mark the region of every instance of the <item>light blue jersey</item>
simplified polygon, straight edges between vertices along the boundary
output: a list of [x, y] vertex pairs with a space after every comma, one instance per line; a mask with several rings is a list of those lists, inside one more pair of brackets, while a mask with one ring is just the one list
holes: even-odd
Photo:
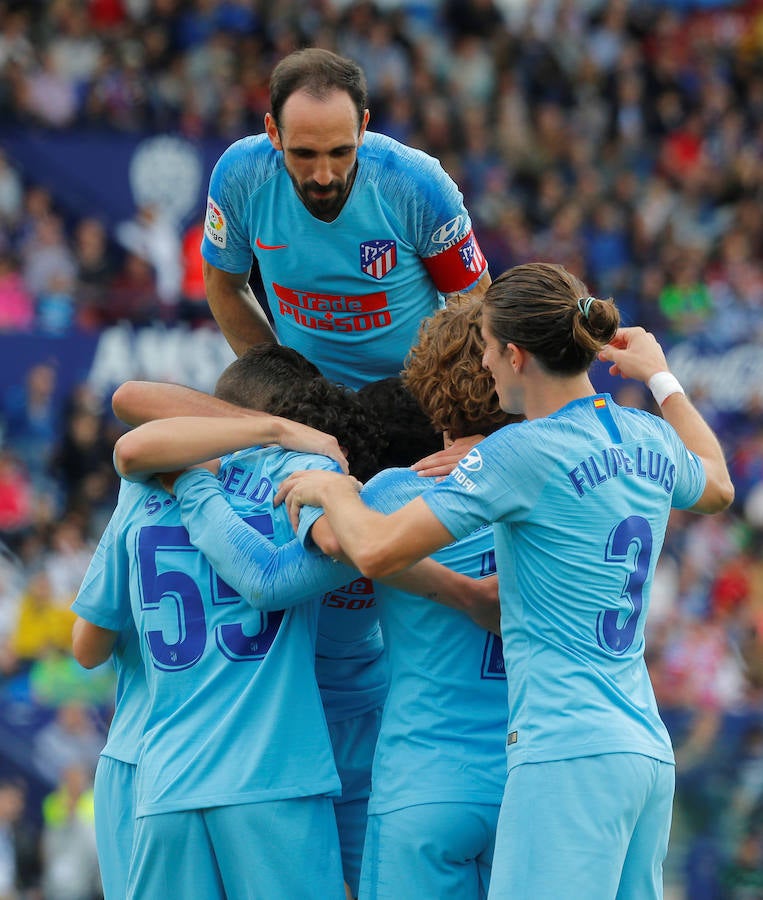
[[329, 724], [362, 714], [383, 704], [388, 688], [388, 676], [376, 597], [377, 587], [370, 579], [359, 577], [326, 593], [321, 599], [316, 654], [316, 674]]
[[115, 515], [105, 528], [72, 607], [73, 611], [88, 622], [119, 633], [111, 657], [117, 677], [114, 708], [106, 743], [101, 753], [94, 779], [96, 846], [105, 900], [122, 900], [126, 895], [128, 867], [133, 844], [135, 807], [135, 770], [149, 705], [149, 695], [138, 638], [129, 605], [128, 563], [124, 548], [119, 540]]
[[[500, 804], [506, 776], [504, 744], [507, 715], [506, 679], [500, 639], [477, 626], [465, 613], [378, 583], [377, 594], [390, 671], [390, 688], [384, 710], [373, 768], [373, 787], [368, 813], [386, 813], [406, 806], [443, 802]], [[495, 572], [493, 529], [484, 526], [435, 554], [434, 558], [447, 567], [476, 579]], [[388, 514], [423, 493], [433, 483], [408, 469], [391, 469], [377, 475], [361, 491], [365, 503]]]
[[[116, 512], [105, 528], [71, 609], [83, 619], [93, 624], [119, 633], [111, 656], [117, 676], [114, 711], [103, 755], [132, 764], [137, 763], [139, 748], [147, 715], [148, 693], [138, 639], [129, 605], [128, 565], [124, 547], [120, 542], [118, 530], [121, 514]], [[126, 489], [124, 482], [120, 490], [120, 505]]]
[[447, 478], [423, 495], [427, 504], [452, 535], [459, 539], [487, 521], [494, 524], [509, 702], [507, 752], [509, 769], [519, 764], [620, 752], [643, 754], [671, 764], [673, 753], [667, 731], [661, 722], [644, 660], [644, 627], [651, 585], [671, 506], [688, 509], [700, 498], [706, 481], [702, 465], [665, 421], [646, 412], [618, 407], [607, 394], [575, 400], [549, 417], [507, 426], [482, 441]]
[[256, 256], [279, 341], [305, 354], [330, 379], [353, 387], [398, 374], [422, 320], [442, 305], [442, 294], [471, 288], [488, 267], [472, 232], [471, 222], [459, 190], [435, 159], [379, 134], [367, 133], [358, 153], [357, 173], [349, 196], [337, 219], [328, 223], [313, 216], [298, 198], [282, 156], [264, 134], [240, 139], [225, 151], [212, 173], [201, 254], [211, 265], [230, 273], [248, 272]]
[[[226, 501], [223, 489], [208, 472], [194, 470], [178, 478], [175, 488], [180, 502], [182, 520], [194, 545], [203, 551], [215, 569], [224, 576], [235, 577], [241, 591], [251, 604], [262, 610], [293, 606], [309, 600], [320, 603], [316, 652], [316, 671], [327, 718], [331, 722], [341, 721], [380, 706], [386, 694], [387, 678], [383, 644], [373, 584], [355, 569], [335, 562], [318, 551], [305, 551], [296, 540], [279, 547], [262, 540], [262, 530], [252, 530]], [[321, 512], [313, 509], [300, 525], [301, 535]], [[309, 469], [311, 458], [301, 453], [296, 464]]]
[[[236, 571], [225, 582], [190, 540], [175, 499], [150, 485], [134, 484], [124, 489], [118, 533], [130, 557], [130, 591], [133, 615], [141, 638], [151, 702], [138, 768], [137, 816], [335, 793], [340, 789], [313, 669], [306, 661], [314, 656], [318, 603], [303, 603], [286, 610], [257, 611], [240, 596]], [[296, 468], [333, 466], [326, 458], [299, 455], [272, 448], [238, 452], [225, 460], [219, 476], [228, 502], [256, 528], [279, 543], [292, 534], [285, 508], [273, 509], [274, 487]]]
[[209, 473], [197, 470], [181, 477], [176, 485], [182, 517], [194, 545], [203, 550], [220, 574], [236, 578], [239, 588], [256, 607], [269, 610], [277, 604], [293, 605], [309, 597], [320, 604], [315, 670], [341, 784], [341, 796], [334, 799], [345, 880], [357, 895], [371, 775], [371, 768], [381, 709], [387, 689], [387, 670], [373, 584], [355, 570], [335, 563], [319, 552], [307, 553], [297, 541], [277, 548], [264, 541], [261, 533], [246, 525], [225, 499], [223, 488]]

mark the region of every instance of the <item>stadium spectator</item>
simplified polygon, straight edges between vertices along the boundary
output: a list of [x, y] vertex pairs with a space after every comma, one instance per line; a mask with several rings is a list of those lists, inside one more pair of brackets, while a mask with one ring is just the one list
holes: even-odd
[[76, 303], [78, 322], [85, 327], [95, 327], [99, 324], [98, 311], [108, 307], [110, 300], [109, 291], [117, 270], [117, 262], [104, 225], [96, 216], [89, 216], [80, 220], [75, 227], [73, 250], [76, 267], [74, 291]]
[[60, 427], [59, 412], [55, 399], [57, 373], [55, 365], [41, 361], [27, 371], [24, 385], [8, 391], [4, 401], [3, 415], [4, 439], [8, 448], [21, 460], [37, 489], [50, 488], [49, 469]]
[[24, 191], [22, 181], [18, 172], [11, 164], [6, 154], [0, 150], [0, 224], [8, 231], [12, 232], [17, 224], [22, 212]]
[[[103, 736], [96, 724], [91, 710], [82, 702], [71, 700], [62, 703], [56, 710], [54, 718], [37, 733], [31, 752], [35, 767], [48, 784], [54, 788], [66, 779], [67, 772], [73, 768], [80, 770], [86, 779], [92, 779], [103, 742]], [[75, 615], [67, 610], [70, 616], [69, 635]]]
[[92, 780], [91, 769], [73, 763], [64, 769], [55, 790], [45, 797], [42, 805], [43, 821], [41, 848], [43, 867], [42, 883], [43, 895], [47, 900], [100, 900], [101, 890], [95, 844]]
[[43, 568], [30, 574], [19, 599], [16, 622], [8, 644], [15, 658], [24, 667], [29, 667], [36, 661], [55, 651], [68, 652], [71, 645], [71, 629], [74, 620], [69, 609], [58, 602], [51, 587], [49, 576]]
[[157, 294], [162, 305], [166, 308], [174, 307], [180, 299], [182, 272], [182, 251], [180, 238], [174, 225], [156, 205], [145, 205], [138, 209], [134, 219], [120, 223], [116, 230], [116, 239], [129, 253], [139, 257], [152, 266], [155, 276]]
[[34, 897], [40, 882], [42, 863], [40, 856], [40, 838], [39, 827], [31, 819], [27, 805], [27, 787], [23, 779], [10, 778], [0, 781], [0, 896], [5, 900], [23, 900]]
[[35, 301], [25, 282], [18, 263], [13, 254], [0, 251], [0, 331], [7, 332], [21, 332], [29, 330], [35, 320]]

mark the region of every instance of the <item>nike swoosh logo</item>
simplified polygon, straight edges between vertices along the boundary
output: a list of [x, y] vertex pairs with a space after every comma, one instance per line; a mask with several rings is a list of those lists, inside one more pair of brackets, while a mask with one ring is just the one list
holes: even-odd
[[265, 244], [257, 237], [255, 242], [257, 247], [263, 250], [275, 250], [287, 248], [288, 244], [276, 245], [269, 245]]

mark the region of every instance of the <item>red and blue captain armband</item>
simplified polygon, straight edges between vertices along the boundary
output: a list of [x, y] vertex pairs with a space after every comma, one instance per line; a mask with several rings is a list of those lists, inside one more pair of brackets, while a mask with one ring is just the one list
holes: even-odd
[[423, 263], [439, 291], [448, 294], [469, 289], [477, 282], [487, 269], [487, 262], [471, 229], [461, 240], [437, 255], [422, 259]]

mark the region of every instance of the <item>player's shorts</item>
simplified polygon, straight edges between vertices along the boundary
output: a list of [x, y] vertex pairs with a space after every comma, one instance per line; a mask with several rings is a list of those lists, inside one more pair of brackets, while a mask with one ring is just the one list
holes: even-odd
[[94, 781], [94, 799], [96, 846], [103, 890], [104, 900], [125, 900], [128, 871], [133, 842], [135, 815], [135, 776], [136, 766], [107, 756], [101, 756], [96, 767]]
[[312, 797], [217, 807], [145, 816], [137, 819], [127, 894], [128, 900], [214, 900], [273, 900], [277, 898], [298, 898], [306, 900], [345, 900], [338, 839], [332, 801], [325, 797]]
[[484, 900], [487, 894], [500, 805], [443, 802], [412, 806], [389, 812], [369, 815], [361, 877], [360, 900], [402, 900], [406, 898], [456, 898], [460, 900]]
[[489, 896], [490, 900], [560, 900], [658, 900], [663, 897], [662, 866], [667, 851], [675, 781], [675, 766], [640, 754], [616, 753], [551, 762], [519, 765], [509, 771], [499, 822]]
[[371, 784], [371, 768], [381, 720], [382, 706], [343, 721], [328, 724], [335, 757], [335, 762], [342, 786], [342, 794], [334, 802], [345, 879], [355, 898], [358, 894], [361, 864], [367, 819], [367, 810]]

